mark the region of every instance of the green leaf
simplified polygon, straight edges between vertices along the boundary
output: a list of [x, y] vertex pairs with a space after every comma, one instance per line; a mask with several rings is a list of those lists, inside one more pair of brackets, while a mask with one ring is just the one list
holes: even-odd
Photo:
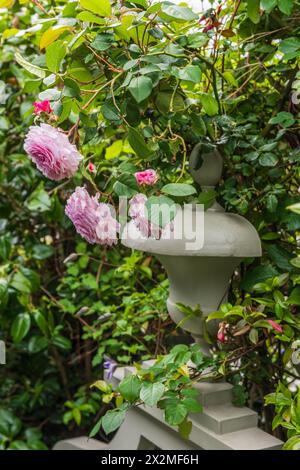
[[50, 257], [54, 254], [54, 248], [51, 246], [46, 245], [42, 244], [35, 244], [33, 248], [33, 252], [32, 254], [33, 258], [38, 260], [42, 260], [46, 259]]
[[96, 38], [94, 40], [91, 44], [92, 47], [98, 51], [102, 51], [101, 52], [105, 51], [110, 48], [112, 44], [114, 41], [114, 37], [112, 34], [108, 34], [102, 33], [104, 34], [97, 34]]
[[18, 52], [16, 52], [15, 57], [15, 59], [19, 65], [20, 65], [25, 69], [34, 75], [40, 78], [45, 78], [46, 74], [46, 72], [41, 68], [37, 66], [32, 64], [22, 57], [20, 53]]
[[203, 408], [201, 404], [194, 398], [193, 398], [187, 397], [189, 398], [185, 398], [182, 400], [182, 404], [187, 408], [188, 412], [194, 413], [198, 413], [202, 412]]
[[269, 12], [276, 7], [277, 3], [277, 0], [261, 0], [260, 4], [262, 9], [267, 10], [265, 11]]
[[62, 94], [63, 96], [72, 98], [75, 97], [80, 97], [80, 90], [79, 86], [76, 81], [69, 78], [65, 78], [64, 83], [64, 88]]
[[182, 80], [189, 81], [195, 83], [200, 83], [201, 77], [201, 69], [197, 66], [192, 65], [188, 65], [183, 69], [175, 69], [175, 71], [174, 75], [178, 78]]
[[206, 210], [210, 207], [212, 206], [215, 201], [216, 197], [216, 191], [212, 189], [211, 189], [204, 191], [199, 194], [198, 199], [199, 204], [204, 204], [204, 209]]
[[196, 189], [191, 185], [182, 183], [171, 183], [166, 185], [160, 190], [164, 193], [173, 196], [182, 197], [189, 196], [196, 193]]
[[29, 279], [20, 271], [16, 272], [18, 273], [15, 273], [12, 279], [11, 284], [12, 287], [20, 292], [28, 294], [31, 292], [31, 284]]
[[5, 308], [7, 304], [8, 300], [8, 285], [6, 280], [0, 278], [0, 310]]
[[51, 44], [58, 39], [58, 37], [62, 35], [65, 31], [70, 30], [71, 26], [63, 26], [59, 27], [51, 27], [46, 31], [42, 34], [42, 36], [40, 40], [40, 49], [42, 49], [46, 48]]
[[165, 412], [165, 418], [168, 424], [172, 426], [176, 426], [183, 422], [183, 421], [187, 415], [188, 411], [186, 407], [182, 404], [182, 403], [178, 402], [176, 403], [172, 403], [166, 407]]
[[249, 335], [249, 337], [250, 341], [254, 344], [257, 344], [258, 340], [258, 330], [254, 328], [251, 328]]
[[165, 196], [151, 196], [147, 201], [145, 205], [148, 220], [157, 226], [163, 227], [171, 221], [175, 217], [176, 213], [176, 205], [173, 200]]
[[139, 396], [140, 391], [141, 387], [141, 382], [139, 378], [135, 375], [133, 373], [132, 375], [126, 376], [120, 383], [118, 389], [121, 394], [127, 401], [134, 402]]
[[165, 389], [163, 384], [161, 383], [155, 383], [145, 382], [144, 384], [143, 382], [140, 392], [140, 399], [147, 405], [151, 407], [155, 406], [159, 400], [160, 400], [163, 395]]
[[128, 89], [135, 100], [139, 103], [146, 99], [146, 98], [150, 96], [153, 86], [152, 80], [149, 77], [145, 76], [140, 76], [132, 79], [128, 87]]
[[85, 9], [104, 17], [111, 16], [112, 12], [110, 1], [111, 0], [80, 0], [80, 5]]
[[161, 11], [166, 15], [172, 19], [176, 20], [177, 22], [181, 22], [190, 21], [198, 19], [198, 15], [197, 15], [193, 12], [191, 8], [182, 6], [173, 5], [168, 2], [161, 4]]
[[180, 434], [183, 439], [188, 439], [192, 429], [192, 422], [185, 419], [181, 424], [180, 422], [178, 429]]
[[67, 48], [62, 40], [57, 40], [57, 41], [53, 43], [46, 48], [46, 64], [48, 68], [51, 72], [56, 73], [60, 70], [60, 65], [67, 52]]
[[125, 196], [129, 198], [135, 195], [138, 191], [138, 185], [135, 176], [129, 173], [125, 173], [119, 177], [118, 181], [114, 184], [113, 189], [117, 196]]
[[293, 8], [294, 0], [277, 0], [279, 10], [286, 15], [291, 15]]
[[37, 188], [29, 197], [25, 202], [26, 207], [31, 211], [34, 212], [45, 212], [51, 209], [51, 202], [50, 197], [49, 197], [47, 192], [43, 189], [43, 184], [41, 183]]
[[296, 286], [292, 291], [289, 297], [288, 298], [288, 303], [293, 305], [297, 305], [300, 306], [300, 286]]
[[98, 434], [99, 431], [102, 423], [102, 417], [94, 426], [90, 432], [89, 434], [89, 438], [91, 438]]
[[270, 265], [261, 265], [263, 266], [258, 266], [248, 271], [243, 279], [241, 284], [241, 288], [246, 290], [250, 292], [254, 285], [267, 279], [275, 276], [279, 273]]
[[296, 203], [296, 204], [291, 205], [287, 207], [287, 209], [295, 213], [300, 215], [300, 203]]
[[130, 145], [136, 154], [141, 158], [149, 158], [153, 153], [153, 152], [147, 145], [144, 138], [140, 132], [140, 131], [134, 128], [130, 128], [128, 134], [128, 141]]
[[115, 410], [109, 410], [102, 418], [102, 422], [101, 420], [102, 427], [106, 434], [109, 434], [119, 428], [124, 421], [126, 416], [126, 410], [122, 409], [117, 409]]
[[290, 37], [281, 41], [280, 45], [279, 46], [279, 51], [283, 52], [286, 60], [292, 59], [300, 55], [300, 39], [297, 37]]
[[247, 14], [250, 19], [254, 24], [258, 24], [260, 21], [260, 0], [248, 0], [247, 3]]
[[269, 152], [267, 153], [261, 154], [263, 155], [259, 158], [259, 162], [261, 166], [266, 167], [272, 167], [276, 165], [278, 161], [278, 157], [274, 154]]
[[80, 20], [80, 21], [93, 23], [98, 24], [105, 24], [105, 20], [103, 18], [99, 18], [99, 17], [87, 11], [82, 11], [75, 17]]
[[293, 265], [295, 267], [300, 269], [300, 257], [296, 257], [290, 260], [291, 265]]
[[11, 440], [19, 433], [22, 427], [22, 423], [21, 420], [8, 410], [4, 409], [0, 409], [0, 433], [1, 435], [6, 437]]
[[201, 103], [205, 112], [210, 116], [213, 116], [217, 114], [219, 109], [217, 100], [212, 96], [207, 94], [202, 94], [200, 98]]
[[29, 314], [27, 313], [21, 313], [16, 317], [12, 324], [11, 330], [11, 334], [14, 342], [18, 343], [26, 336], [29, 331], [31, 323], [31, 319]]

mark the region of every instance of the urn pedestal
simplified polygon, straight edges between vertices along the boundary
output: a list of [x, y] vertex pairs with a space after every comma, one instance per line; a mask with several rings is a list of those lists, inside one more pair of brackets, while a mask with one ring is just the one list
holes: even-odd
[[[261, 244], [255, 228], [246, 220], [238, 215], [226, 213], [216, 201], [206, 212], [196, 206], [184, 208], [185, 214], [184, 223], [192, 227], [196, 220], [195, 241], [182, 232], [182, 217], [175, 215], [174, 228], [170, 238], [148, 239], [139, 234], [131, 221], [127, 226], [122, 241], [128, 247], [150, 253], [157, 257], [165, 268], [170, 282], [169, 296], [167, 306], [170, 315], [174, 321], [191, 334], [200, 345], [204, 354], [209, 354], [209, 344], [205, 341], [203, 325], [207, 315], [217, 309], [226, 299], [231, 277], [235, 269], [245, 257], [257, 257], [261, 255]], [[98, 450], [135, 450], [139, 449], [190, 450], [273, 450], [281, 448], [282, 442], [257, 428], [257, 414], [248, 408], [232, 406], [232, 386], [224, 382], [212, 383], [196, 383], [199, 401], [203, 406], [203, 412], [190, 416], [192, 423], [192, 430], [188, 440], [182, 438], [176, 429], [165, 423], [162, 411], [156, 408], [134, 407], [129, 411], [124, 422], [112, 441], [108, 444], [84, 437], [64, 440], [57, 443], [54, 450], [63, 450], [89, 449]], [[195, 181], [206, 191], [214, 187], [219, 181], [222, 171], [222, 158], [218, 152], [202, 155], [202, 167], [196, 170], [200, 147], [196, 146], [191, 156], [191, 172]], [[178, 302], [194, 308], [199, 304], [201, 311], [201, 316], [186, 317], [178, 307]], [[111, 381], [116, 387], [125, 374], [134, 372], [130, 367], [117, 368]]]

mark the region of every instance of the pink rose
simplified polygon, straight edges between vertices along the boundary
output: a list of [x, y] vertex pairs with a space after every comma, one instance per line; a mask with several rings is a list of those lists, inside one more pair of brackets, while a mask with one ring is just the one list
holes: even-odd
[[148, 169], [140, 172], [136, 172], [135, 175], [136, 178], [139, 185], [147, 185], [149, 186], [154, 185], [158, 178], [156, 171], [152, 169]]
[[71, 220], [75, 227], [77, 232], [91, 244], [98, 244], [111, 246], [117, 242], [117, 234], [120, 230], [120, 226], [116, 219], [112, 216], [110, 208], [107, 204], [99, 203], [98, 199], [98, 195], [91, 197], [85, 188], [78, 186], [68, 200], [65, 210], [66, 214]]
[[87, 168], [90, 173], [96, 173], [96, 167], [91, 161], [90, 163], [89, 161], [88, 166]]
[[75, 146], [70, 143], [66, 135], [61, 129], [53, 127], [47, 124], [43, 123], [39, 126], [31, 126], [25, 140], [24, 147], [25, 150], [40, 171], [48, 178], [54, 180], [59, 180], [72, 177], [77, 171], [79, 164], [83, 157], [77, 150]]
[[39, 114], [42, 112], [50, 114], [53, 110], [50, 104], [49, 100], [44, 100], [40, 102], [35, 102], [33, 103], [34, 107], [34, 114]]

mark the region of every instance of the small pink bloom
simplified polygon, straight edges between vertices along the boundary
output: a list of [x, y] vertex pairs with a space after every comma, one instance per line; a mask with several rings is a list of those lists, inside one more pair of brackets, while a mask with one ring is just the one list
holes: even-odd
[[75, 227], [77, 232], [91, 244], [114, 245], [117, 241], [117, 234], [120, 230], [120, 226], [116, 219], [112, 216], [111, 211], [108, 205], [103, 203], [99, 203], [98, 199], [98, 195], [91, 197], [85, 188], [78, 186], [68, 200], [65, 210], [66, 214], [71, 220]]
[[158, 178], [156, 171], [152, 169], [148, 169], [140, 172], [135, 173], [135, 176], [139, 185], [147, 185], [149, 186], [154, 185]]
[[280, 333], [284, 332], [283, 331], [280, 325], [273, 320], [269, 319], [267, 321], [272, 327], [272, 328]]
[[224, 322], [223, 322], [219, 324], [219, 329], [217, 333], [217, 338], [219, 342], [224, 343], [227, 341], [226, 334], [227, 324]]
[[47, 124], [43, 123], [39, 126], [31, 126], [25, 140], [24, 147], [25, 150], [40, 171], [48, 178], [54, 180], [59, 180], [72, 177], [77, 171], [79, 164], [83, 157], [78, 151], [76, 147], [70, 143], [66, 135], [61, 129], [53, 127]]
[[92, 173], [96, 173], [96, 166], [91, 162], [89, 162], [88, 167], [88, 171]]
[[42, 112], [50, 114], [53, 110], [50, 104], [49, 100], [44, 100], [40, 102], [35, 102], [33, 103], [34, 107], [34, 114], [39, 114]]

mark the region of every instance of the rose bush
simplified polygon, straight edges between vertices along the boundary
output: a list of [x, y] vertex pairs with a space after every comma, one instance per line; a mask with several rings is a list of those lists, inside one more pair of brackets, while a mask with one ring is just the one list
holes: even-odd
[[[40, 383], [32, 370], [22, 367], [22, 382], [29, 385], [24, 393], [12, 359], [7, 369], [14, 376], [0, 387], [6, 405], [0, 423], [3, 447], [42, 446], [40, 435], [26, 432], [29, 409], [36, 409], [29, 429], [58, 425], [65, 402], [64, 423], [87, 427], [95, 419], [93, 434], [112, 431], [111, 414], [116, 414], [120, 425], [129, 406], [145, 401], [145, 390], [154, 385], [158, 393], [151, 405], [163, 407], [167, 422], [178, 426], [185, 436], [189, 428], [188, 413], [196, 410], [191, 385], [202, 378], [209, 361], [215, 378], [224, 376], [235, 385], [235, 403], [248, 405], [260, 412], [265, 429], [289, 438], [287, 449], [299, 446], [299, 419], [293, 395], [300, 374], [292, 360], [295, 342], [299, 337], [300, 278], [299, 273], [299, 82], [300, 35], [298, 31], [299, 5], [292, 0], [230, 1], [197, 14], [184, 4], [177, 6], [170, 2], [89, 0], [26, 3], [0, 0], [2, 56], [0, 133], [3, 171], [1, 178], [3, 229], [1, 256], [2, 337], [11, 344], [11, 357], [22, 357], [22, 362], [32, 362], [44, 372]], [[165, 307], [167, 284], [160, 266], [151, 258], [115, 247], [119, 226], [113, 211], [122, 195], [131, 200], [129, 216], [145, 236], [158, 221], [150, 209], [152, 205], [199, 202], [208, 208], [217, 197], [227, 209], [246, 216], [258, 230], [265, 250], [262, 260], [247, 259], [233, 277], [228, 302], [208, 318], [221, 321], [217, 338], [211, 338], [215, 358], [207, 360], [193, 347], [181, 344], [171, 348], [180, 332], [167, 318]], [[224, 178], [216, 191], [203, 191], [192, 181], [187, 164], [189, 153], [200, 142], [202, 153], [219, 149], [224, 159]], [[156, 356], [152, 382], [140, 368], [115, 391], [98, 382], [103, 398], [88, 387], [100, 375], [105, 353], [121, 364]], [[280, 414], [283, 401], [278, 383], [290, 388], [283, 418], [274, 417], [274, 408], [264, 406], [264, 396]], [[51, 390], [56, 412], [49, 416], [44, 396]], [[79, 361], [83, 369], [71, 379], [65, 367]], [[80, 235], [93, 246], [76, 240], [64, 211]], [[22, 149], [26, 151], [43, 175], [35, 173]], [[57, 388], [58, 379], [64, 385], [64, 397]], [[185, 365], [192, 358], [195, 371]], [[166, 224], [158, 223], [159, 237]], [[285, 427], [291, 430], [289, 437], [284, 434]], [[14, 419], [14, 430], [8, 425]]]

